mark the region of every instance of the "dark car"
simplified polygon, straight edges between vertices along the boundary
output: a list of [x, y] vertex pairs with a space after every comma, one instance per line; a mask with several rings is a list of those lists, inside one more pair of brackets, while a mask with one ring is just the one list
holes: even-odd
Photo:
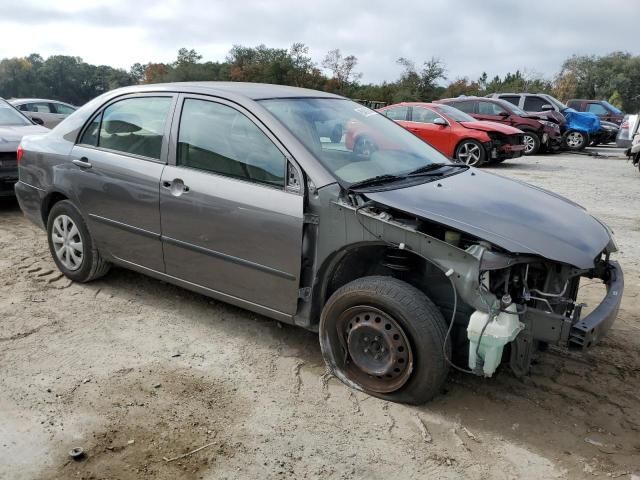
[[509, 102], [503, 100], [478, 97], [461, 97], [438, 100], [434, 103], [444, 103], [460, 110], [479, 120], [497, 122], [514, 127], [524, 132], [525, 155], [535, 155], [541, 148], [548, 150], [559, 148], [562, 142], [562, 136], [560, 130], [560, 124], [556, 121], [548, 118], [543, 114], [530, 114]]
[[[322, 352], [329, 369], [347, 385], [388, 400], [420, 404], [439, 393], [447, 376], [454, 349], [469, 352], [469, 366], [474, 374], [491, 377], [502, 360], [504, 348], [510, 346], [511, 357], [503, 357], [517, 374], [526, 374], [538, 345], [552, 344], [586, 349], [605, 335], [615, 318], [623, 295], [622, 271], [610, 255], [617, 250], [610, 228], [573, 202], [542, 189], [453, 162], [396, 123], [373, 110], [333, 94], [284, 86], [227, 82], [198, 82], [133, 86], [109, 92], [89, 102], [47, 134], [24, 137], [16, 192], [24, 215], [45, 230], [52, 259], [63, 274], [79, 284], [104, 276], [112, 263], [318, 333]], [[385, 139], [367, 156], [341, 142], [322, 141], [315, 126], [318, 121], [347, 125], [357, 123], [374, 138]], [[602, 279], [608, 291], [600, 305], [585, 316], [576, 297], [581, 277]]]
[[570, 99], [572, 100], [567, 101], [567, 106], [581, 112], [589, 112], [595, 114], [602, 120], [614, 123], [619, 126], [622, 122], [625, 114], [620, 110], [606, 101], [602, 100]]
[[14, 186], [18, 179], [17, 154], [18, 146], [23, 136], [30, 134], [45, 132], [49, 130], [36, 124], [25, 116], [2, 98], [0, 98], [0, 197], [10, 196], [14, 196]]

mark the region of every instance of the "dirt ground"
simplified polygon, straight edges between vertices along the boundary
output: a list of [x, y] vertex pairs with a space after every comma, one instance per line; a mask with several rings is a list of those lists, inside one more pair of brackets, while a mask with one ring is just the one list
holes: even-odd
[[[0, 204], [0, 479], [71, 479], [366, 478], [577, 479], [592, 478], [637, 478], [640, 464], [640, 175], [612, 149], [604, 149], [610, 159], [571, 155], [541, 156], [510, 161], [488, 170], [550, 189], [575, 200], [614, 228], [621, 250], [617, 256], [625, 270], [626, 288], [619, 318], [605, 340], [586, 355], [546, 352], [527, 378], [518, 381], [506, 368], [489, 380], [452, 372], [443, 395], [419, 409], [385, 402], [348, 389], [326, 373], [315, 334], [246, 312], [132, 272], [116, 269], [100, 281], [84, 285], [69, 282], [57, 272], [47, 250], [44, 234], [24, 219], [14, 201], [1, 200]], [[580, 296], [595, 305], [602, 294], [602, 286], [585, 284]], [[79, 445], [88, 453], [83, 462], [70, 461], [68, 451]], [[202, 450], [180, 459], [174, 458], [204, 446]]]

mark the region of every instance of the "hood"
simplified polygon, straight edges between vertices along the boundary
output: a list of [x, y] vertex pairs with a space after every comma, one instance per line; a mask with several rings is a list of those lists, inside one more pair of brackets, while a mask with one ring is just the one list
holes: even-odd
[[0, 151], [16, 150], [24, 135], [39, 134], [49, 132], [49, 129], [46, 128], [39, 125], [31, 125], [19, 126], [0, 126]]
[[566, 123], [566, 119], [562, 113], [554, 111], [547, 111], [543, 112], [528, 112], [528, 117], [538, 119], [555, 121], [562, 126]]
[[610, 242], [610, 234], [602, 224], [578, 205], [554, 193], [520, 182], [470, 168], [464, 172], [436, 181], [399, 189], [365, 194], [371, 200], [422, 218], [433, 221], [480, 238], [513, 253], [534, 254], [582, 269], [593, 268], [595, 259]]
[[460, 124], [469, 129], [478, 130], [486, 132], [498, 132], [507, 135], [521, 134], [522, 132], [516, 128], [501, 124], [496, 122], [484, 121], [477, 121], [473, 122], [460, 122]]

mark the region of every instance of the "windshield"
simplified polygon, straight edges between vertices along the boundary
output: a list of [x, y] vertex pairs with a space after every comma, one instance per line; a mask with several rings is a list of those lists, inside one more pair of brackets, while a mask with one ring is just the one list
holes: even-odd
[[617, 108], [606, 101], [602, 101], [602, 103], [606, 105], [612, 111], [616, 114], [622, 114], [623, 112]]
[[319, 160], [338, 180], [350, 184], [385, 175], [400, 176], [434, 163], [451, 163], [445, 156], [397, 124], [375, 111], [354, 102], [341, 99], [293, 98], [263, 100], [258, 101], [286, 126]]
[[447, 105], [439, 104], [433, 107], [434, 111], [441, 113], [453, 120], [459, 122], [473, 122], [477, 121], [476, 119], [456, 108]]
[[12, 107], [6, 104], [0, 103], [0, 126], [22, 126], [31, 125], [31, 122], [24, 116]]

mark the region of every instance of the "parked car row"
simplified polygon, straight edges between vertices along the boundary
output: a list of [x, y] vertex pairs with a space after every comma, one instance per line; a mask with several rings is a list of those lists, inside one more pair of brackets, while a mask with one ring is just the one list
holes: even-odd
[[[587, 349], [603, 337], [615, 319], [623, 294], [623, 271], [610, 255], [618, 250], [610, 228], [573, 202], [547, 191], [451, 161], [447, 155], [472, 164], [518, 156], [524, 151], [523, 131], [509, 125], [478, 120], [445, 103], [408, 103], [383, 108], [381, 116], [365, 106], [328, 93], [282, 86], [228, 82], [195, 82], [130, 87], [109, 92], [91, 101], [50, 132], [34, 125], [11, 106], [5, 113], [44, 133], [24, 137], [18, 149], [19, 179], [15, 190], [24, 215], [45, 231], [52, 258], [60, 271], [75, 282], [87, 282], [105, 275], [113, 263], [318, 333], [323, 356], [332, 373], [348, 386], [391, 401], [422, 403], [439, 394], [453, 361], [466, 361], [471, 374], [490, 377], [504, 360], [518, 376], [528, 372], [534, 353], [548, 344]], [[576, 299], [581, 278], [600, 278], [608, 289], [602, 303], [585, 316]], [[345, 134], [338, 138], [336, 125], [344, 126]], [[435, 144], [446, 156], [419, 138]]]

